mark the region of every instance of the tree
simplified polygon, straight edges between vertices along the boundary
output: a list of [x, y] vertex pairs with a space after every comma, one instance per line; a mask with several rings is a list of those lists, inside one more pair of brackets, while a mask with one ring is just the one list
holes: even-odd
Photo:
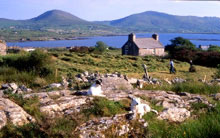
[[210, 45], [210, 47], [208, 49], [209, 52], [220, 52], [220, 47], [216, 45]]
[[176, 50], [183, 49], [196, 50], [196, 46], [189, 40], [181, 37], [177, 37], [175, 38], [169, 41], [171, 41], [171, 44], [166, 46], [165, 49], [167, 51], [171, 52]]
[[104, 42], [100, 41], [96, 42], [95, 48], [95, 52], [100, 53], [102, 53], [106, 51], [108, 47]]

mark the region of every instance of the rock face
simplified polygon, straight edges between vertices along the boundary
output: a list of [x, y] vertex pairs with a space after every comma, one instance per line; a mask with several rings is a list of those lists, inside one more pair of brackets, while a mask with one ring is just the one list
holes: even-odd
[[19, 106], [13, 102], [8, 99], [2, 98], [0, 98], [0, 110], [1, 108], [0, 115], [0, 128], [1, 128], [6, 125], [7, 121], [8, 120], [9, 120], [15, 125], [23, 125], [31, 122], [35, 122], [35, 119], [34, 119], [28, 114]]
[[168, 108], [163, 111], [158, 117], [158, 119], [171, 121], [172, 122], [182, 122], [186, 120], [186, 119], [190, 117], [190, 111], [186, 110], [188, 109], [182, 108], [172, 107], [174, 108]]
[[220, 100], [220, 93], [217, 93], [213, 95], [214, 99], [216, 100]]
[[20, 94], [32, 92], [32, 89], [28, 88], [24, 85], [22, 85], [18, 86], [17, 84], [13, 83], [8, 83], [6, 84], [2, 84], [1, 90], [2, 89], [4, 91], [11, 91], [13, 95], [14, 94]]
[[102, 78], [102, 88], [103, 92], [107, 93], [107, 92], [115, 90], [132, 90], [133, 88], [133, 86], [127, 81], [123, 78], [115, 77], [108, 77], [106, 78]]
[[119, 137], [124, 135], [131, 131], [134, 128], [131, 128], [130, 124], [126, 120], [124, 117], [126, 116], [124, 115], [118, 115], [114, 117], [107, 117], [99, 118], [101, 119], [94, 121], [95, 120], [91, 120], [83, 124], [76, 129], [76, 132], [79, 133], [79, 137], [82, 138], [105, 138], [105, 131], [109, 131], [109, 129], [111, 134], [111, 127], [115, 127], [114, 128], [113, 132], [112, 132], [114, 136], [119, 136]]
[[40, 102], [40, 111], [45, 113], [47, 114], [49, 118], [53, 118], [58, 115], [66, 115], [71, 114], [75, 112], [79, 112], [83, 105], [93, 99], [93, 97], [84, 96], [80, 96], [70, 95], [74, 93], [72, 92], [67, 90], [64, 90], [60, 91], [56, 91], [48, 92], [36, 93], [24, 95], [24, 98], [31, 98], [36, 96], [39, 98]]

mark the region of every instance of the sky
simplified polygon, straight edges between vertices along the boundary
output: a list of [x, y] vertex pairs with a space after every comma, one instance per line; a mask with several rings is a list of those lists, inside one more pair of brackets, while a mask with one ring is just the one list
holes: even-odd
[[139, 13], [147, 11], [153, 11], [164, 12], [169, 14], [180, 15], [207, 16], [211, 16], [220, 17], [220, 1], [204, 1], [206, 0], [185, 1], [177, 0], [179, 1], [169, 0], [0, 0], [0, 18], [17, 19], [29, 19], [37, 16], [49, 10], [57, 9], [62, 10], [68, 12], [83, 19], [90, 21], [95, 21], [112, 20], [122, 18], [132, 14]]

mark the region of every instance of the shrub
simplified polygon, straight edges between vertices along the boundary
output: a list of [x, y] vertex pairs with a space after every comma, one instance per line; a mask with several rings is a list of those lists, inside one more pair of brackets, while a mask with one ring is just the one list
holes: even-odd
[[106, 51], [108, 47], [104, 42], [100, 41], [96, 42], [96, 43], [94, 51], [96, 53], [102, 53]]
[[9, 123], [9, 124], [6, 125], [6, 126], [1, 129], [0, 133], [0, 137], [3, 138], [32, 138], [47, 138], [48, 136], [45, 132], [40, 129], [39, 125], [31, 123], [29, 124], [27, 124], [23, 126], [15, 126]]
[[71, 52], [84, 53], [90, 53], [95, 49], [91, 47], [80, 46], [82, 47], [75, 47], [70, 49], [69, 51]]
[[48, 130], [50, 138], [51, 137], [64, 137], [68, 138], [69, 137], [73, 137], [73, 133], [76, 127], [77, 127], [77, 123], [76, 120], [70, 119], [72, 118], [64, 117], [60, 117], [62, 118], [57, 118], [49, 123], [52, 123], [50, 124], [50, 128]]
[[190, 72], [196, 72], [196, 70], [195, 66], [190, 66], [189, 71]]
[[220, 64], [218, 64], [217, 69], [218, 69], [216, 73], [215, 73], [213, 77], [216, 78], [220, 78]]

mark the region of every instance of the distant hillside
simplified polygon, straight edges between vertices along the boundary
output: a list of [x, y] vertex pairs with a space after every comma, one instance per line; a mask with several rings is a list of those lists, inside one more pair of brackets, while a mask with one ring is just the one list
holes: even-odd
[[103, 35], [111, 35], [119, 33], [123, 31], [119, 29], [111, 26], [109, 26], [98, 24], [81, 19], [69, 13], [59, 10], [52, 10], [44, 13], [34, 18], [26, 20], [13, 20], [0, 18], [0, 39], [3, 39], [9, 41], [15, 41], [20, 39], [25, 40], [38, 40], [59, 39], [70, 39], [74, 37], [81, 36]]
[[86, 36], [105, 35], [114, 35], [127, 34], [131, 32], [151, 32], [174, 33], [220, 33], [220, 18], [212, 17], [181, 16], [171, 15], [163, 13], [151, 11], [141, 13], [128, 16], [124, 18], [116, 20], [110, 21], [89, 22], [71, 14], [64, 11], [58, 10], [52, 10], [44, 13], [34, 18], [26, 20], [12, 20], [8, 19], [0, 18], [0, 39], [8, 41], [13, 41], [24, 40], [22, 41], [31, 40], [50, 40], [71, 39], [74, 37]]
[[63, 11], [57, 10], [51, 10], [53, 11], [48, 11], [39, 16], [35, 18], [33, 18], [29, 21], [38, 22], [43, 22], [53, 24], [70, 24], [68, 25], [75, 24], [91, 24], [90, 22], [80, 19], [80, 18], [73, 15], [69, 13]]
[[141, 32], [178, 32], [193, 33], [197, 32], [198, 33], [220, 33], [220, 18], [212, 17], [206, 17], [186, 16], [179, 16], [173, 15], [157, 12], [151, 11], [147, 11], [149, 12], [138, 13], [140, 14], [134, 14], [121, 19], [111, 21], [95, 22], [95, 23], [113, 26], [115, 27], [119, 27], [123, 29], [128, 31]]
[[14, 20], [4, 19], [0, 19], [0, 28], [8, 28], [6, 27], [21, 29], [36, 29], [36, 30], [48, 28], [53, 29], [53, 27], [62, 28], [62, 29], [69, 28], [83, 27], [95, 27], [104, 26], [102, 25], [98, 25], [91, 22], [86, 21], [69, 13], [59, 10], [50, 10], [52, 11], [48, 11], [42, 14], [37, 17], [31, 19], [25, 20]]

